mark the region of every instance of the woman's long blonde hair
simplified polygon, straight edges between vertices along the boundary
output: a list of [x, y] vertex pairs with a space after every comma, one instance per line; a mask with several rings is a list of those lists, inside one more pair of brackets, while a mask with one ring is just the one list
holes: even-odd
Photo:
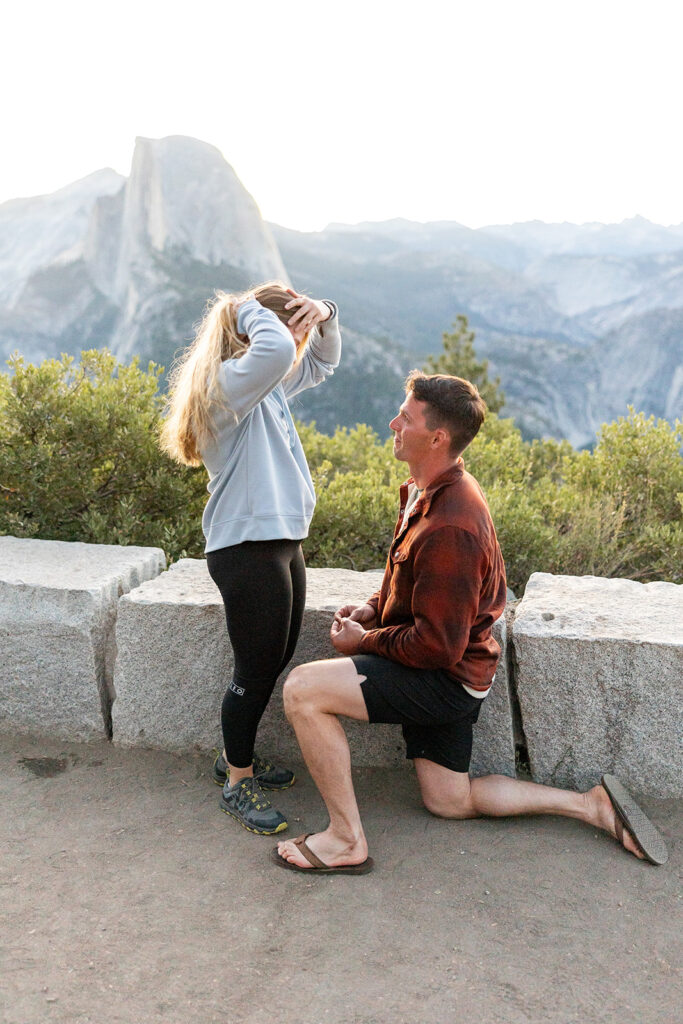
[[[249, 338], [237, 332], [237, 317], [235, 309], [246, 297], [253, 295], [260, 304], [273, 311], [286, 326], [298, 307], [284, 309], [293, 296], [282, 281], [272, 281], [260, 285], [248, 292], [233, 294], [218, 292], [210, 303], [198, 328], [193, 342], [174, 365], [169, 378], [169, 412], [161, 430], [160, 445], [175, 460], [186, 465], [201, 465], [201, 449], [216, 436], [214, 418], [217, 410], [227, 408], [226, 403], [217, 385], [218, 370], [222, 362], [231, 358], [240, 358], [249, 348]], [[308, 336], [297, 344], [297, 361], [302, 357]]]

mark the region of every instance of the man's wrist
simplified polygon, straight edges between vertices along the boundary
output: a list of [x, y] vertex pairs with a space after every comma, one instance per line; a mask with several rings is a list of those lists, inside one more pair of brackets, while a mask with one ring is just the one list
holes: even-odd
[[365, 607], [369, 608], [372, 614], [370, 618], [367, 620], [366, 629], [374, 629], [378, 624], [378, 611], [376, 607], [372, 604], [367, 603]]

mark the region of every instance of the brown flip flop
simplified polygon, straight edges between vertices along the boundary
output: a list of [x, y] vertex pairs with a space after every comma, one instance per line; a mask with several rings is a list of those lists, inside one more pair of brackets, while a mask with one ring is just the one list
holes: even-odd
[[365, 874], [372, 870], [374, 863], [373, 859], [369, 857], [359, 864], [334, 866], [325, 865], [309, 848], [306, 841], [312, 833], [308, 833], [291, 840], [300, 850], [302, 854], [311, 864], [311, 868], [304, 868], [288, 861], [281, 857], [276, 847], [271, 852], [271, 858], [278, 866], [294, 871], [311, 874], [349, 874], [358, 875]]
[[614, 775], [603, 775], [600, 782], [608, 795], [615, 812], [615, 828], [619, 842], [623, 844], [623, 834], [624, 828], [629, 832], [639, 849], [650, 863], [661, 866], [668, 861], [668, 851], [661, 835], [620, 781]]

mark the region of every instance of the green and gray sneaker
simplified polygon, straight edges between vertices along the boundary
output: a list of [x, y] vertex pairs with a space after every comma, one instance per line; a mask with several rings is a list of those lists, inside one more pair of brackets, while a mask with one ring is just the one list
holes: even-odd
[[288, 823], [281, 813], [274, 808], [263, 792], [257, 778], [249, 777], [241, 780], [232, 787], [226, 783], [223, 789], [220, 806], [223, 811], [233, 817], [247, 830], [262, 835], [272, 835], [287, 829]]
[[[258, 779], [263, 790], [283, 790], [293, 785], [296, 780], [294, 773], [289, 770], [277, 767], [255, 754], [253, 761], [254, 776]], [[227, 780], [228, 772], [228, 766], [220, 751], [213, 764], [212, 777], [216, 784], [224, 786]]]

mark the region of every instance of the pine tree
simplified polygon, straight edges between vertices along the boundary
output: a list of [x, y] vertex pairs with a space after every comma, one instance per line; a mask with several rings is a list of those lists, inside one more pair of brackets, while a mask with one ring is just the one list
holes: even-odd
[[443, 352], [437, 357], [431, 356], [424, 367], [424, 372], [431, 374], [450, 374], [467, 379], [477, 387], [489, 410], [494, 413], [498, 413], [504, 405], [505, 397], [500, 387], [500, 376], [493, 380], [489, 377], [488, 370], [489, 363], [486, 359], [478, 361], [474, 347], [475, 332], [469, 328], [468, 319], [464, 314], [458, 314], [453, 325], [453, 332], [443, 332]]

